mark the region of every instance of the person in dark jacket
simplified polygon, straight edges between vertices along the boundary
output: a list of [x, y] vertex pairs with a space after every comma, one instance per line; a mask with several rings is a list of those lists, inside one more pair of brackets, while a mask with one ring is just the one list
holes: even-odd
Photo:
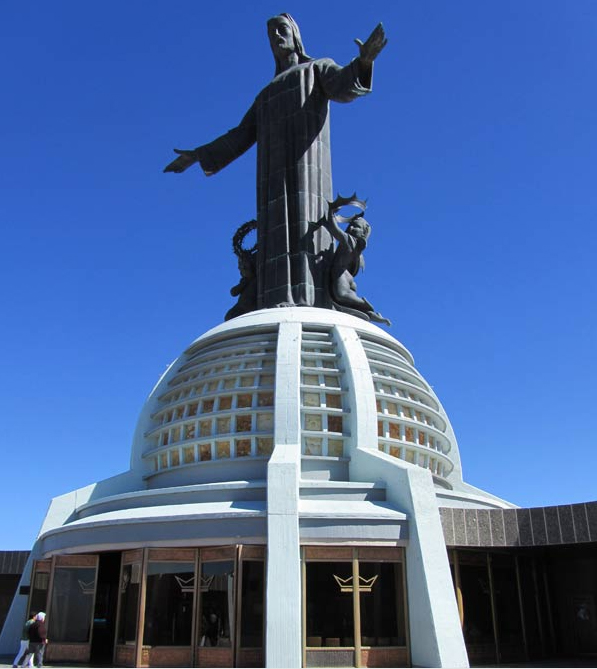
[[21, 663], [24, 667], [32, 654], [34, 658], [34, 663], [36, 667], [43, 667], [43, 658], [45, 647], [47, 643], [47, 634], [45, 622], [46, 615], [43, 611], [35, 615], [35, 620], [29, 627], [29, 644], [27, 657]]

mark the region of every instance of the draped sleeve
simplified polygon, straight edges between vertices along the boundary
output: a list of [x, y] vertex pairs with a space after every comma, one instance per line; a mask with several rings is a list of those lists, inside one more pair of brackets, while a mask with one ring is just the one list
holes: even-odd
[[316, 71], [319, 84], [327, 99], [337, 102], [350, 102], [371, 92], [372, 69], [364, 81], [361, 74], [358, 60], [356, 58], [344, 67], [338, 65], [332, 59], [325, 58], [316, 60]]
[[195, 151], [202, 169], [209, 176], [215, 174], [248, 150], [257, 140], [255, 105], [254, 103], [237, 126], [208, 144], [198, 147]]

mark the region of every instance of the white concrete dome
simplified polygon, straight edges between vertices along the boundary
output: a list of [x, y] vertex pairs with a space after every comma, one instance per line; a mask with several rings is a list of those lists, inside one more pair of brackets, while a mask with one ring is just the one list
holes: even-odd
[[[300, 415], [300, 443], [303, 478], [349, 479], [350, 451], [357, 446], [375, 449], [430, 471], [437, 486], [450, 489], [462, 481], [458, 447], [450, 422], [434, 391], [417, 370], [408, 349], [382, 329], [356, 317], [329, 310], [297, 307], [263, 310], [238, 317], [211, 330], [196, 340], [166, 371], [150, 395], [141, 414], [134, 441], [131, 466], [146, 479], [149, 488], [238, 480], [264, 479], [268, 459], [272, 452], [276, 433], [287, 433], [288, 415]], [[300, 359], [283, 361], [284, 352], [294, 348], [286, 338], [300, 338]], [[296, 366], [300, 366], [300, 394], [284, 380], [297, 373]]]

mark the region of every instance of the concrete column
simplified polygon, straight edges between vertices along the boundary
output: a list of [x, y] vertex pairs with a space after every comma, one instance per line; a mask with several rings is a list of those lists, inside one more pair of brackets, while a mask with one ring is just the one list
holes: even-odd
[[268, 465], [267, 482], [267, 520], [268, 526], [267, 549], [266, 649], [266, 667], [292, 668], [300, 667], [302, 662], [301, 643], [302, 638], [300, 548], [298, 510], [301, 451], [300, 401], [301, 323], [283, 323], [279, 327], [276, 369], [274, 426], [274, 449]]

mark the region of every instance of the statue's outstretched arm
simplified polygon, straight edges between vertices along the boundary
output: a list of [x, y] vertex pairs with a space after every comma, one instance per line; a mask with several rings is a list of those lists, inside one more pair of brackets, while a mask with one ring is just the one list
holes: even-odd
[[324, 224], [327, 229], [332, 236], [337, 240], [340, 245], [344, 246], [348, 246], [348, 236], [346, 232], [341, 228], [339, 226], [334, 215], [333, 207], [329, 206], [328, 209], [328, 214], [324, 220]]
[[370, 83], [373, 62], [386, 45], [387, 41], [382, 23], [379, 23], [368, 38], [364, 43], [359, 39], [354, 39], [359, 48], [359, 55], [358, 59], [360, 72], [364, 85], [367, 85], [367, 80]]
[[179, 156], [165, 167], [164, 172], [170, 172], [179, 173], [183, 172], [194, 163], [199, 162], [205, 174], [209, 176], [217, 172], [241, 155], [256, 142], [256, 135], [255, 106], [253, 104], [241, 121], [239, 125], [210, 143], [198, 147], [192, 150], [185, 150], [173, 149]]
[[174, 149], [175, 153], [180, 154], [177, 158], [166, 166], [163, 171], [168, 172], [182, 173], [184, 171], [198, 160], [195, 150], [184, 150]]

